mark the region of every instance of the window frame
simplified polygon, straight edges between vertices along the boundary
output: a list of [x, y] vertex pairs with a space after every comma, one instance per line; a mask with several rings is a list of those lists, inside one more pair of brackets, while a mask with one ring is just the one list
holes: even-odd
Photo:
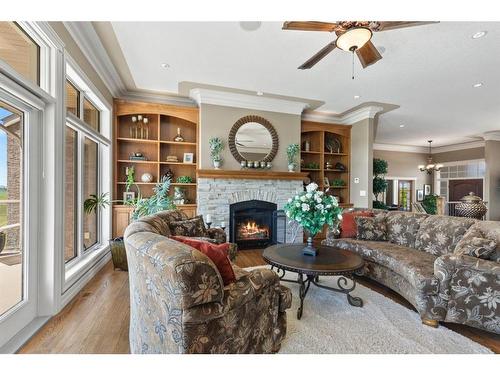
[[[85, 155], [84, 147], [85, 137], [97, 143], [97, 194], [104, 192], [111, 192], [112, 182], [111, 155], [112, 146], [111, 135], [111, 106], [102, 96], [70, 56], [65, 55], [66, 79], [79, 91], [78, 117], [66, 110], [66, 89], [63, 97], [65, 120], [65, 125], [77, 132], [77, 177], [77, 194], [76, 203], [77, 207], [76, 230], [77, 255], [66, 262], [62, 262], [64, 270], [63, 285], [63, 294], [76, 283], [81, 275], [86, 271], [86, 267], [109, 249], [106, 236], [111, 238], [111, 207], [97, 210], [97, 242], [86, 250], [84, 246], [84, 219], [83, 202], [87, 198], [83, 197], [84, 189], [84, 180], [83, 176]], [[83, 121], [83, 106], [84, 98], [99, 110], [99, 132]], [[63, 195], [63, 207], [66, 207], [66, 200]], [[63, 216], [64, 228], [66, 225], [66, 218]], [[64, 242], [63, 248], [65, 252], [66, 243]], [[66, 182], [66, 175], [62, 177]]]

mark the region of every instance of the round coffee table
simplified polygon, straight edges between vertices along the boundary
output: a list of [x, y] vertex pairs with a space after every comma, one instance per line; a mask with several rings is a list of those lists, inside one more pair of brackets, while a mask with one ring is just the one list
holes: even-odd
[[[318, 246], [318, 256], [313, 256], [303, 255], [302, 251], [305, 246], [302, 244], [283, 244], [269, 247], [264, 250], [263, 255], [264, 260], [272, 266], [272, 269], [277, 268], [281, 280], [289, 282], [294, 282], [300, 285], [299, 293], [300, 301], [300, 306], [297, 312], [297, 318], [301, 319], [303, 311], [303, 303], [309, 289], [311, 283], [320, 288], [345, 294], [350, 305], [358, 307], [363, 307], [363, 302], [361, 298], [355, 297], [350, 294], [356, 288], [356, 282], [352, 277], [353, 273], [357, 273], [364, 267], [364, 262], [362, 258], [355, 253], [335, 247], [325, 246]], [[331, 287], [319, 284], [319, 276], [340, 276], [337, 280], [337, 287]], [[284, 279], [285, 271], [293, 272], [298, 274], [297, 281], [288, 279]]]

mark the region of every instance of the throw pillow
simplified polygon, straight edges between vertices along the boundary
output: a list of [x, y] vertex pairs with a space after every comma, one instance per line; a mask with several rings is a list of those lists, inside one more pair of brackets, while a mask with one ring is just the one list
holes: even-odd
[[170, 233], [175, 236], [200, 237], [207, 237], [205, 225], [201, 215], [193, 218], [179, 221], [173, 221], [169, 223]]
[[340, 227], [341, 231], [340, 232], [340, 238], [356, 238], [357, 234], [357, 228], [355, 218], [358, 217], [372, 217], [375, 215], [370, 211], [355, 211], [351, 212], [346, 212], [342, 214], [342, 219]]
[[365, 217], [359, 216], [355, 218], [357, 229], [357, 234], [356, 238], [359, 240], [380, 241], [385, 241], [387, 237], [386, 234], [386, 224], [384, 218], [372, 217]]
[[470, 240], [470, 242], [466, 244], [462, 247], [460, 252], [461, 254], [488, 260], [490, 257], [496, 250], [497, 243], [493, 240], [485, 238], [479, 237], [475, 237]]
[[215, 244], [205, 241], [192, 239], [192, 238], [181, 236], [171, 236], [172, 239], [186, 244], [196, 249], [204, 254], [213, 261], [223, 280], [225, 286], [230, 284], [236, 281], [235, 274], [228, 256], [229, 250], [231, 243]]

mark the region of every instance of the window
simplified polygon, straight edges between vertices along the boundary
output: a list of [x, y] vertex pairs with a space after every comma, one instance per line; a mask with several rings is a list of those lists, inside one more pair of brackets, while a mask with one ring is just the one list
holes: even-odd
[[[106, 133], [106, 126], [105, 121], [109, 119], [109, 112], [103, 112], [104, 105], [82, 77], [81, 72], [77, 72], [74, 65], [67, 63], [66, 93], [65, 102], [67, 116], [66, 121], [65, 170], [65, 235], [64, 258], [71, 275], [73, 264], [80, 264], [81, 260], [98, 249], [102, 249], [110, 234], [105, 225], [108, 211], [99, 207], [91, 212], [85, 212], [83, 208], [85, 201], [93, 196], [98, 196], [109, 191], [109, 183], [111, 176], [106, 173], [106, 166], [109, 161], [109, 153], [110, 141]], [[103, 121], [105, 126], [100, 126]]]
[[71, 113], [76, 116], [78, 117], [79, 115], [79, 110], [80, 104], [79, 106], [80, 98], [80, 93], [76, 87], [68, 80], [66, 80], [66, 89], [65, 87], [66, 95], [66, 100], [65, 100], [67, 112]]
[[99, 127], [100, 113], [98, 109], [88, 100], [84, 98], [83, 105], [83, 113], [84, 111], [83, 118], [84, 122], [92, 128], [97, 131], [100, 131]]
[[[90, 139], [85, 137], [84, 146], [84, 190], [83, 199], [86, 199], [92, 195], [98, 195], [98, 144]], [[98, 212], [94, 211], [91, 213], [86, 213], [84, 219], [84, 248], [89, 249], [98, 242]]]
[[78, 255], [77, 251], [78, 245], [76, 234], [77, 234], [77, 181], [77, 174], [78, 168], [77, 161], [78, 153], [77, 132], [69, 126], [66, 126], [65, 145], [66, 150], [65, 163], [65, 228], [64, 232], [65, 238], [65, 244], [64, 261], [67, 262], [73, 259]]
[[39, 66], [40, 56], [40, 47], [14, 22], [0, 22], [0, 59], [4, 61], [17, 72], [30, 81], [38, 85], [40, 82], [40, 70]]
[[3, 286], [0, 291], [0, 316], [23, 300], [23, 243], [22, 239], [23, 231], [22, 216], [23, 206], [22, 202], [23, 184], [23, 117], [21, 113], [4, 103], [0, 102], [0, 253], [5, 263], [0, 265], [0, 281]]

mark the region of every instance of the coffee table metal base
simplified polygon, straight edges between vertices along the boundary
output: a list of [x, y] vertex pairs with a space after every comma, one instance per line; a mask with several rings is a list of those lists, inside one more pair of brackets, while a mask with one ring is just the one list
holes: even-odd
[[356, 285], [355, 279], [351, 277], [347, 277], [344, 275], [338, 276], [337, 283], [337, 287], [330, 287], [325, 285], [319, 284], [319, 275], [305, 275], [305, 279], [303, 273], [298, 273], [297, 280], [287, 279], [284, 278], [286, 271], [273, 265], [271, 269], [276, 268], [281, 281], [297, 283], [299, 284], [299, 291], [300, 305], [297, 311], [297, 319], [301, 319], [303, 312], [304, 304], [304, 300], [309, 290], [311, 283], [317, 287], [335, 292], [346, 294], [347, 299], [350, 305], [357, 307], [363, 307], [363, 302], [361, 298], [352, 296], [350, 293], [355, 289]]

